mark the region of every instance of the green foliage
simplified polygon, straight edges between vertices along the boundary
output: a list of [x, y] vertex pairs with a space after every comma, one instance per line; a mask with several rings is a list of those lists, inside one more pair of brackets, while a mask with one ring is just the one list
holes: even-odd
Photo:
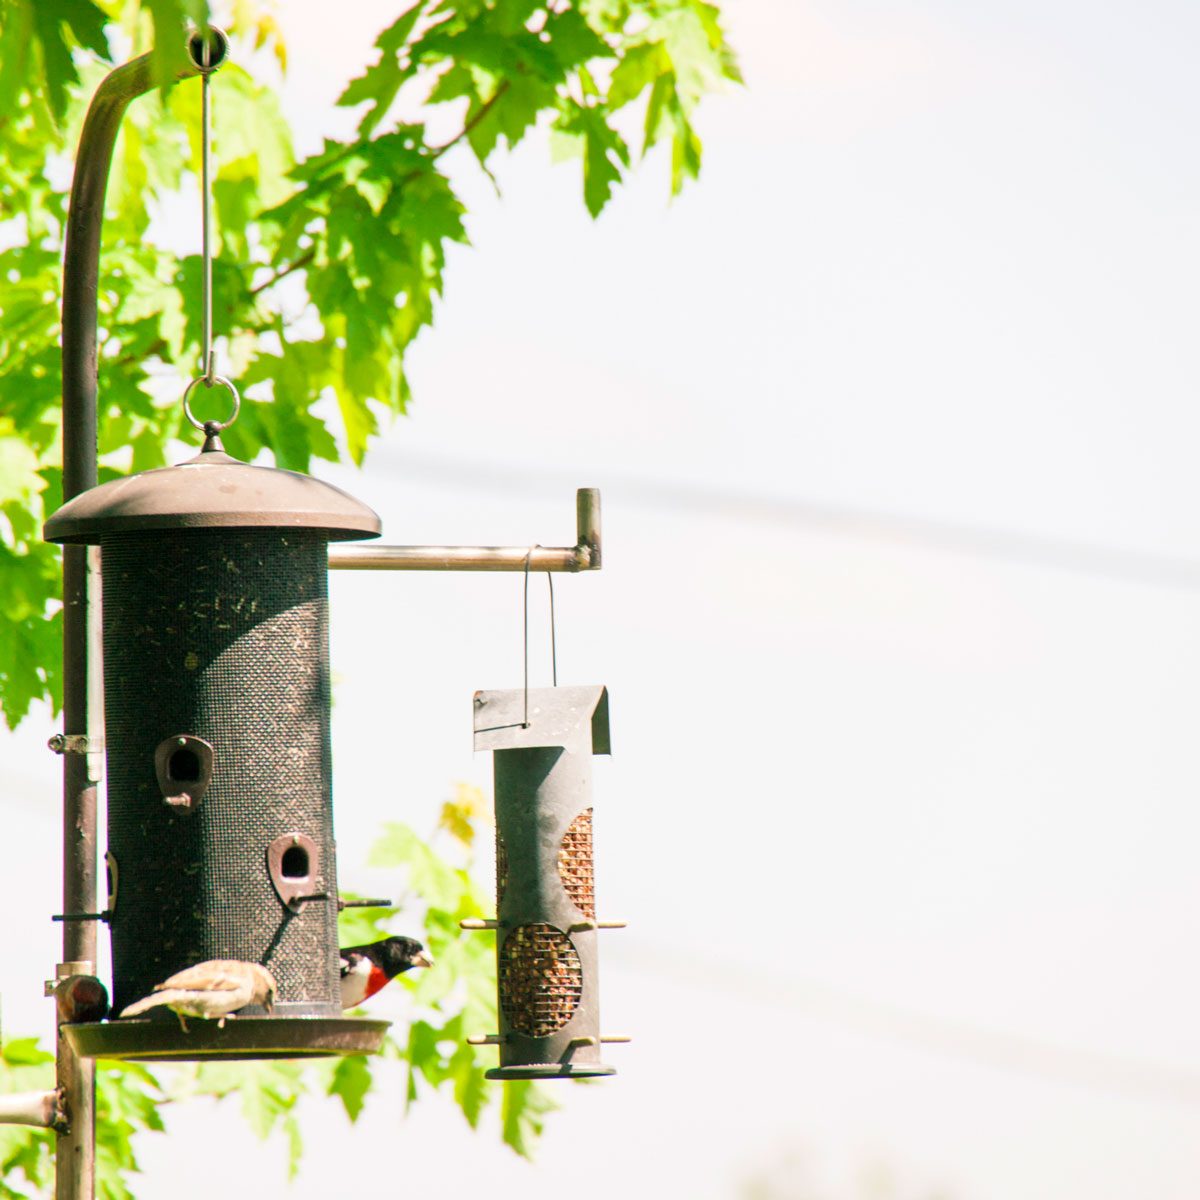
[[127, 1176], [140, 1170], [134, 1150], [134, 1136], [140, 1131], [164, 1132], [164, 1125], [159, 1111], [169, 1100], [157, 1076], [144, 1066], [134, 1063], [102, 1062], [97, 1065], [96, 1188], [99, 1200], [132, 1200], [133, 1194], [127, 1185]]
[[[138, 1131], [164, 1131], [160, 1109], [171, 1101], [156, 1075], [140, 1064], [103, 1062], [97, 1066], [97, 1155], [96, 1166], [98, 1200], [133, 1200], [126, 1180], [139, 1169], [132, 1142]], [[0, 1200], [30, 1200], [53, 1189], [53, 1159], [56, 1135], [48, 1130], [17, 1126], [0, 1126]], [[41, 1049], [34, 1038], [9, 1041], [0, 1052], [0, 1093], [44, 1091], [54, 1088], [53, 1055]]]
[[[236, 0], [233, 59], [214, 78], [218, 175], [214, 185], [220, 241], [214, 310], [222, 367], [246, 392], [241, 418], [224, 439], [231, 453], [248, 460], [269, 452], [284, 467], [306, 471], [314, 460], [363, 459], [385, 416], [404, 412], [409, 398], [405, 352], [433, 319], [444, 289], [448, 246], [467, 243], [467, 216], [451, 175], [459, 146], [492, 176], [500, 153], [542, 128], [581, 165], [584, 204], [600, 214], [632, 161], [630, 108], [641, 103], [640, 155], [661, 141], [670, 145], [672, 192], [698, 173], [701, 149], [692, 119], [701, 95], [738, 74], [713, 6], [698, 0], [424, 0], [406, 6], [376, 41], [377, 59], [347, 86], [338, 103], [361, 110], [356, 135], [295, 164], [288, 127], [270, 87], [235, 64], [265, 45], [287, 64], [275, 22], [255, 0]], [[58, 317], [65, 197], [55, 159], [77, 144], [85, 96], [95, 89], [115, 48], [161, 45], [157, 74], [166, 81], [184, 37], [184, 21], [205, 19], [203, 0], [0, 0], [0, 268], [0, 648], [0, 710], [14, 727], [37, 700], [59, 705], [57, 551], [39, 541], [42, 521], [60, 502]], [[186, 430], [177, 400], [199, 357], [199, 263], [160, 244], [152, 218], [164, 196], [196, 182], [200, 91], [192, 80], [130, 106], [108, 191], [100, 292], [101, 456], [107, 474], [163, 465]], [[458, 115], [458, 134], [433, 142], [427, 117], [444, 106]], [[202, 414], [221, 412], [222, 394], [197, 400]]]
[[[262, 1139], [281, 1134], [288, 1144], [290, 1177], [298, 1173], [303, 1149], [297, 1106], [305, 1095], [337, 1096], [348, 1119], [354, 1123], [363, 1112], [379, 1074], [399, 1068], [405, 1070], [409, 1106], [426, 1090], [440, 1091], [450, 1098], [472, 1130], [478, 1127], [487, 1108], [498, 1106], [500, 1136], [515, 1153], [532, 1158], [548, 1112], [557, 1107], [545, 1089], [529, 1082], [493, 1083], [484, 1078], [491, 1051], [468, 1046], [466, 1036], [496, 1029], [494, 950], [489, 936], [459, 930], [461, 918], [483, 915], [488, 904], [472, 876], [476, 826], [485, 813], [479, 790], [460, 786], [454, 799], [444, 806], [435, 836], [427, 842], [404, 825], [389, 824], [371, 852], [370, 864], [397, 870], [396, 908], [344, 910], [339, 923], [342, 945], [374, 941], [399, 931], [420, 936], [434, 957], [435, 967], [401, 977], [390, 986], [406, 992], [412, 1019], [405, 1028], [398, 1022], [376, 1059], [357, 1056], [307, 1063], [280, 1061], [190, 1064], [150, 1068], [136, 1063], [100, 1062], [97, 1071], [97, 1189], [100, 1200], [133, 1200], [130, 1178], [141, 1170], [135, 1152], [137, 1134], [165, 1131], [164, 1116], [176, 1102], [205, 1098], [220, 1102], [236, 1095], [248, 1127]], [[53, 1133], [31, 1128], [0, 1125], [0, 1200], [16, 1200], [38, 1194], [52, 1180]], [[0, 1052], [0, 1092], [46, 1090], [54, 1086], [53, 1058], [32, 1039], [10, 1040]]]
[[0, 112], [11, 113], [10, 103], [21, 98], [24, 80], [31, 75], [39, 80], [39, 97], [57, 123], [66, 115], [70, 90], [81, 82], [73, 53], [77, 48], [89, 50], [107, 62], [111, 55], [105, 29], [109, 16], [93, 0], [57, 0], [53, 4], [40, 0], [7, 0], [0, 8], [0, 36], [6, 44], [6, 52], [0, 65]]
[[[0, 1200], [26, 1200], [37, 1193], [25, 1189], [33, 1188], [40, 1192], [52, 1183], [52, 1158], [55, 1136], [51, 1131], [15, 1126], [0, 1126]], [[35, 1038], [8, 1041], [0, 1050], [0, 1092], [44, 1091], [55, 1087], [53, 1056], [40, 1049]]]
[[[404, 823], [389, 823], [370, 853], [369, 866], [402, 870], [406, 888], [399, 909], [348, 909], [342, 915], [340, 932], [344, 946], [372, 941], [409, 928], [401, 916], [415, 905], [424, 909], [424, 937], [436, 966], [399, 978], [398, 985], [408, 990], [414, 1011], [405, 1042], [389, 1041], [383, 1054], [401, 1059], [407, 1064], [409, 1105], [427, 1088], [449, 1092], [471, 1128], [477, 1127], [485, 1110], [499, 1099], [502, 1139], [517, 1153], [530, 1158], [542, 1127], [542, 1116], [556, 1107], [542, 1088], [493, 1083], [484, 1078], [489, 1051], [478, 1051], [466, 1043], [467, 1036], [492, 1032], [497, 1026], [493, 939], [484, 934], [463, 934], [458, 923], [465, 918], [485, 916], [491, 906], [472, 878], [474, 834], [484, 812], [484, 800], [478, 789], [460, 785], [454, 798], [443, 806], [435, 838], [426, 842]], [[341, 1096], [352, 1121], [361, 1082], [348, 1065], [329, 1089]]]

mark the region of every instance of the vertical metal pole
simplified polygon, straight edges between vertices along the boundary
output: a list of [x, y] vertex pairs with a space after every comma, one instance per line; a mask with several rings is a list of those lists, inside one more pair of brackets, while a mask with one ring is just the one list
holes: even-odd
[[[145, 55], [111, 72], [97, 90], [85, 120], [76, 161], [65, 237], [62, 346], [63, 386], [63, 486], [64, 502], [97, 484], [97, 346], [99, 262], [104, 200], [116, 135], [129, 102], [153, 88], [152, 55]], [[59, 1031], [55, 1068], [68, 1126], [59, 1134], [56, 1158], [56, 1200], [93, 1200], [95, 1189], [95, 1078], [93, 1061], [77, 1057]], [[89, 773], [89, 755], [68, 750], [63, 755], [63, 912], [96, 912], [97, 856], [97, 788]], [[64, 733], [96, 737], [99, 723], [89, 704], [89, 623], [94, 619], [89, 602], [87, 546], [65, 546], [63, 561], [63, 697]], [[63, 933], [63, 961], [95, 970], [97, 937], [95, 922], [66, 921]], [[191, 61], [180, 63], [177, 78], [195, 75], [199, 69]], [[98, 658], [90, 663], [93, 672], [100, 669]]]
[[577, 546], [589, 548], [588, 569], [599, 569], [602, 565], [601, 538], [600, 532], [601, 520], [600, 493], [598, 488], [591, 487], [578, 489], [576, 498], [577, 508]]
[[[67, 1129], [59, 1134], [56, 1158], [56, 1200], [90, 1200], [94, 1195], [95, 1129], [95, 1096], [94, 1063], [76, 1056], [59, 1027], [56, 1051], [57, 1079], [68, 1121]], [[96, 908], [97, 789], [89, 778], [87, 754], [67, 752], [63, 756], [63, 912], [94, 912]], [[64, 547], [64, 717], [66, 733], [94, 734], [89, 721], [87, 676], [88, 658], [87, 546]], [[63, 962], [90, 963], [83, 971], [94, 974], [96, 957], [96, 926], [92, 921], [66, 921], [63, 933]], [[93, 481], [95, 476], [95, 440], [90, 441]], [[64, 443], [67, 439], [68, 423], [64, 423]]]

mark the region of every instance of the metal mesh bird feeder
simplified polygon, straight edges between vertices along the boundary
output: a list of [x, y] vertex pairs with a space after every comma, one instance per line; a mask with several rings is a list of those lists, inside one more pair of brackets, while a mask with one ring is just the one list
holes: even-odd
[[118, 1012], [176, 971], [200, 961], [222, 958], [264, 963], [279, 984], [274, 1016], [253, 1012], [219, 1030], [210, 1022], [182, 1031], [172, 1015], [71, 1027], [81, 1053], [115, 1057], [203, 1057], [355, 1052], [377, 1048], [385, 1023], [343, 1019], [339, 997], [338, 902], [331, 797], [327, 582], [327, 543], [379, 535], [377, 514], [338, 489], [303, 474], [246, 464], [226, 455], [212, 430], [202, 453], [185, 463], [103, 484], [65, 505], [45, 525], [49, 541], [101, 545], [108, 812], [109, 921], [113, 964], [113, 1012]]
[[623, 924], [596, 920], [592, 847], [592, 754], [610, 754], [607, 690], [601, 686], [477, 692], [474, 701], [475, 750], [494, 750], [497, 865], [496, 876], [497, 920], [463, 922], [465, 928], [495, 928], [500, 1033], [470, 1040], [500, 1045], [500, 1066], [487, 1072], [489, 1079], [517, 1079], [614, 1074], [614, 1069], [599, 1062], [602, 1042], [628, 1040], [600, 1036], [597, 930]]

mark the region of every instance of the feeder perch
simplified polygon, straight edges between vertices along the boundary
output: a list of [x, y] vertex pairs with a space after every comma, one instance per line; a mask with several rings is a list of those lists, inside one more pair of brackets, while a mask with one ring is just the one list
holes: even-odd
[[474, 1044], [498, 1044], [501, 1065], [487, 1072], [489, 1079], [517, 1079], [611, 1075], [615, 1069], [600, 1063], [597, 927], [592, 856], [592, 754], [610, 754], [607, 690], [602, 687], [565, 687], [530, 690], [481, 691], [474, 698], [474, 743], [476, 751], [493, 750], [497, 841], [497, 921], [465, 921], [464, 928], [496, 930], [500, 1033], [471, 1039]]
[[377, 514], [338, 489], [299, 473], [245, 464], [227, 455], [211, 430], [202, 453], [181, 465], [145, 472], [88, 490], [61, 508], [45, 525], [48, 541], [101, 545], [108, 812], [109, 903], [103, 915], [111, 930], [114, 1015], [181, 969], [211, 958], [263, 962], [280, 986], [273, 1016], [250, 1009], [220, 1030], [211, 1022], [191, 1022], [186, 1033], [167, 1009], [143, 1018], [65, 1025], [77, 1053], [96, 1057], [200, 1059], [367, 1052], [378, 1048], [387, 1023], [343, 1018], [339, 997], [338, 904], [331, 794], [327, 584], [327, 543], [379, 535]]

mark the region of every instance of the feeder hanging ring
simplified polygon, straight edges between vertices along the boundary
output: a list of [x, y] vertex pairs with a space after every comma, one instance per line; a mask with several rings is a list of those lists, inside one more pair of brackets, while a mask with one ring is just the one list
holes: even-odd
[[[183, 397], [183, 406], [186, 417], [193, 427], [206, 433], [219, 432], [229, 427], [236, 419], [240, 410], [240, 396], [237, 388], [230, 380], [222, 376], [214, 376], [211, 385], [205, 376], [201, 375], [192, 380], [185, 390]], [[226, 420], [219, 422], [198, 420], [192, 411], [189, 403], [192, 392], [202, 382], [207, 388], [216, 385], [223, 386], [228, 390], [232, 398], [232, 409]]]

